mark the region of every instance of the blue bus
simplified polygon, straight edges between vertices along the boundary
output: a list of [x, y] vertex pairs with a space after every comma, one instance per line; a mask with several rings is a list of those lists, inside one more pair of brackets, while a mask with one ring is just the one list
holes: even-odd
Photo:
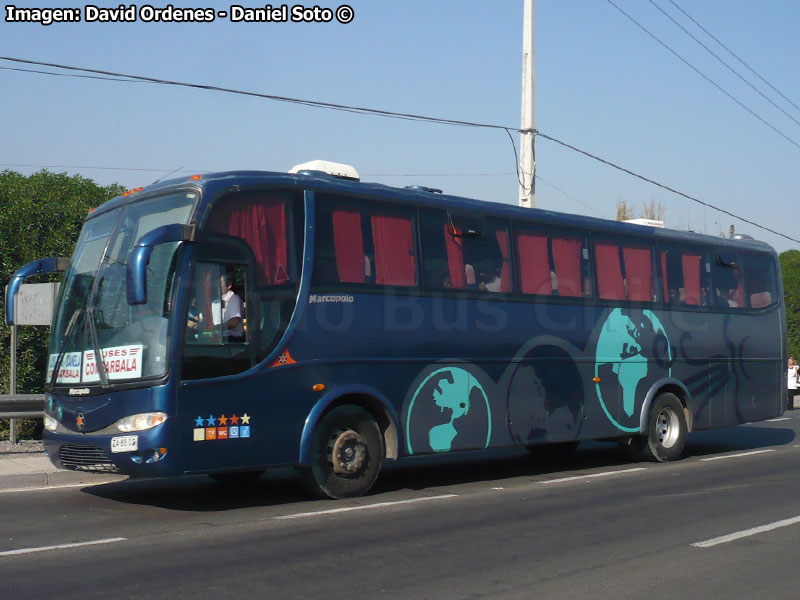
[[[782, 289], [776, 253], [767, 244], [745, 237], [727, 239], [449, 196], [439, 190], [415, 186], [402, 189], [361, 182], [354, 168], [321, 162], [287, 172], [227, 172], [192, 176], [129, 191], [90, 212], [66, 268], [52, 322], [46, 387], [45, 447], [53, 463], [61, 468], [126, 474], [137, 477], [207, 474], [221, 480], [259, 476], [266, 468], [294, 466], [318, 495], [336, 498], [359, 496], [371, 488], [385, 460], [421, 455], [514, 446], [572, 449], [582, 440], [617, 440], [638, 458], [669, 462], [680, 457], [688, 432], [774, 418], [785, 409], [786, 332]], [[8, 298], [26, 276], [62, 268], [67, 261], [53, 258], [32, 262], [14, 274]]]

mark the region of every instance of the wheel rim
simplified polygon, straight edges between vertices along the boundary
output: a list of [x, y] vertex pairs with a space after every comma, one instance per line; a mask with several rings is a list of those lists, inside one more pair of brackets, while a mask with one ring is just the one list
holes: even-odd
[[328, 456], [333, 472], [340, 476], [352, 476], [357, 475], [366, 467], [368, 460], [368, 448], [365, 440], [359, 433], [353, 430], [337, 431], [330, 439]]
[[664, 408], [658, 414], [655, 422], [656, 436], [661, 446], [665, 448], [671, 448], [678, 441], [680, 434], [680, 422], [677, 414], [672, 408]]

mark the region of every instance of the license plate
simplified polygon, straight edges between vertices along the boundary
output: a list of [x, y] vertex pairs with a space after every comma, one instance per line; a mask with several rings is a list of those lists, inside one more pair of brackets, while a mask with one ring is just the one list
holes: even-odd
[[111, 452], [114, 453], [130, 452], [138, 450], [138, 438], [137, 434], [132, 436], [125, 436], [113, 437], [111, 440]]

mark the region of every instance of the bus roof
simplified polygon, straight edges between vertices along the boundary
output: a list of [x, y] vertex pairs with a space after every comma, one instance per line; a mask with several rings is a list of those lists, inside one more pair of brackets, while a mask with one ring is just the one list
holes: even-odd
[[481, 200], [439, 193], [433, 189], [415, 185], [402, 188], [336, 177], [319, 171], [292, 173], [261, 171], [227, 171], [188, 176], [155, 183], [127, 196], [118, 196], [102, 205], [90, 214], [92, 218], [117, 207], [180, 189], [194, 188], [203, 194], [198, 214], [203, 214], [210, 200], [227, 190], [261, 187], [283, 187], [360, 197], [456, 210], [474, 210], [500, 217], [527, 219], [545, 224], [567, 226], [614, 234], [622, 234], [697, 243], [774, 251], [770, 245], [763, 241], [741, 237], [730, 239], [700, 233], [628, 223], [594, 217], [533, 208], [524, 208], [500, 202]]

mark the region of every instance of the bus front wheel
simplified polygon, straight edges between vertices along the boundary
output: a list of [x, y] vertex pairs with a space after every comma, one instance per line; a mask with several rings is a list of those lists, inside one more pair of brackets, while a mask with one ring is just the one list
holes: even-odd
[[679, 459], [683, 451], [688, 430], [683, 406], [678, 397], [671, 393], [663, 393], [656, 398], [651, 407], [648, 419], [647, 436], [638, 436], [627, 440], [627, 447], [634, 457], [644, 460], [659, 462], [670, 462]]
[[380, 428], [370, 413], [361, 407], [348, 405], [335, 408], [321, 419], [314, 436], [311, 467], [301, 470], [304, 482], [315, 495], [336, 499], [361, 496], [370, 489], [379, 474], [384, 454], [384, 445]]

